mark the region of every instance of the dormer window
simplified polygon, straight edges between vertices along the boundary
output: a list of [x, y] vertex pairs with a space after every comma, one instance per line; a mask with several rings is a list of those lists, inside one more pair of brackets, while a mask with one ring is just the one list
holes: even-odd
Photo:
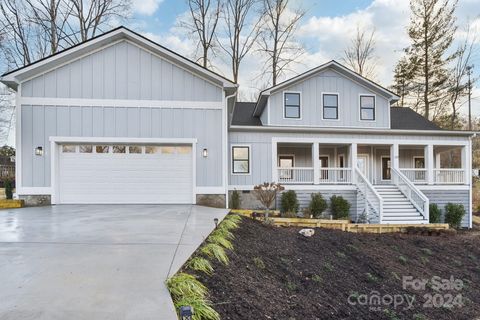
[[338, 94], [329, 93], [325, 93], [324, 95], [323, 93], [323, 119], [332, 120], [338, 120]]
[[285, 92], [284, 95], [284, 118], [289, 119], [300, 119], [301, 117], [301, 97], [299, 92]]
[[360, 119], [363, 120], [369, 120], [374, 121], [375, 119], [375, 96], [369, 95], [360, 95]]

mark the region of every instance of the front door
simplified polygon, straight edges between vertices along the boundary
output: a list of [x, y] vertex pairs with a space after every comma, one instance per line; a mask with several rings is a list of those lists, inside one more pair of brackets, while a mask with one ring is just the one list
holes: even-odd
[[[424, 157], [414, 157], [414, 168], [417, 169], [424, 169], [425, 167], [425, 161]], [[425, 173], [425, 171], [423, 170], [416, 170], [415, 173], [415, 181], [422, 181], [426, 180]]]
[[321, 170], [320, 179], [325, 181], [328, 180], [328, 169], [321, 169], [323, 168], [328, 168], [329, 165], [328, 156], [321, 156], [319, 157], [320, 161], [320, 164]]
[[357, 154], [357, 166], [364, 176], [368, 179], [368, 155], [366, 154], [362, 154], [364, 155], [359, 154], [358, 156]]
[[391, 162], [390, 157], [382, 157], [382, 180], [391, 180]]

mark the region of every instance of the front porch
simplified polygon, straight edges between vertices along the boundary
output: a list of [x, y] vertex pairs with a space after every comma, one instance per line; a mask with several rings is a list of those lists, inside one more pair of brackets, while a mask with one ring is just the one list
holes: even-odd
[[428, 143], [424, 144], [408, 142], [388, 144], [383, 141], [341, 142], [335, 142], [319, 140], [307, 141], [274, 140], [272, 146], [273, 162], [272, 175], [274, 179], [292, 189], [325, 190], [335, 191], [341, 188], [348, 188], [356, 191], [355, 210], [357, 219], [370, 223], [398, 224], [411, 223], [425, 224], [429, 222], [429, 198], [421, 191], [435, 188], [464, 189], [469, 187], [470, 181], [469, 144], [438, 144]]
[[[371, 184], [376, 185], [392, 184], [392, 168], [397, 170], [415, 185], [469, 185], [469, 171], [467, 167], [467, 146], [443, 145], [410, 145], [352, 144], [300, 143], [280, 142], [273, 145], [273, 149], [276, 154], [276, 164], [273, 171], [274, 180], [283, 184], [306, 185], [351, 185], [355, 183], [352, 163], [356, 163], [361, 172]], [[394, 153], [396, 161], [391, 160]]]

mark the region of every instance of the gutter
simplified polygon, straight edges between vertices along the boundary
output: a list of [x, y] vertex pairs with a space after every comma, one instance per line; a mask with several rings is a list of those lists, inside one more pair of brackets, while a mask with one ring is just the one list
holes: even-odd
[[377, 129], [369, 128], [368, 130], [361, 128], [340, 128], [326, 127], [322, 128], [308, 127], [302, 127], [294, 126], [290, 127], [278, 126], [252, 126], [230, 125], [230, 131], [261, 131], [270, 132], [274, 131], [279, 132], [308, 132], [331, 133], [351, 133], [374, 134], [380, 133], [385, 134], [427, 135], [460, 136], [473, 136], [477, 134], [477, 132], [471, 131], [458, 131], [436, 130], [412, 130], [390, 129]]
[[[236, 98], [237, 94], [236, 90], [233, 94], [226, 96], [225, 97], [225, 115], [226, 117], [225, 122], [226, 124], [224, 129], [225, 139], [225, 151], [223, 157], [224, 155], [224, 179], [223, 183], [225, 188], [225, 199], [226, 207], [228, 210], [229, 206], [228, 182], [229, 174], [228, 165], [229, 143], [229, 139], [228, 135], [230, 123], [229, 118], [228, 107], [228, 103], [229, 99], [234, 98]], [[232, 113], [233, 112], [235, 107], [235, 102], [233, 105]]]

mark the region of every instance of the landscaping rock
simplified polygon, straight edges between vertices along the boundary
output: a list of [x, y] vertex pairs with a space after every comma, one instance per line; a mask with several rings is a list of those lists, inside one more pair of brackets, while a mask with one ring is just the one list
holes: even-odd
[[313, 236], [315, 232], [314, 229], [302, 229], [298, 232], [302, 235], [306, 237], [311, 237]]

